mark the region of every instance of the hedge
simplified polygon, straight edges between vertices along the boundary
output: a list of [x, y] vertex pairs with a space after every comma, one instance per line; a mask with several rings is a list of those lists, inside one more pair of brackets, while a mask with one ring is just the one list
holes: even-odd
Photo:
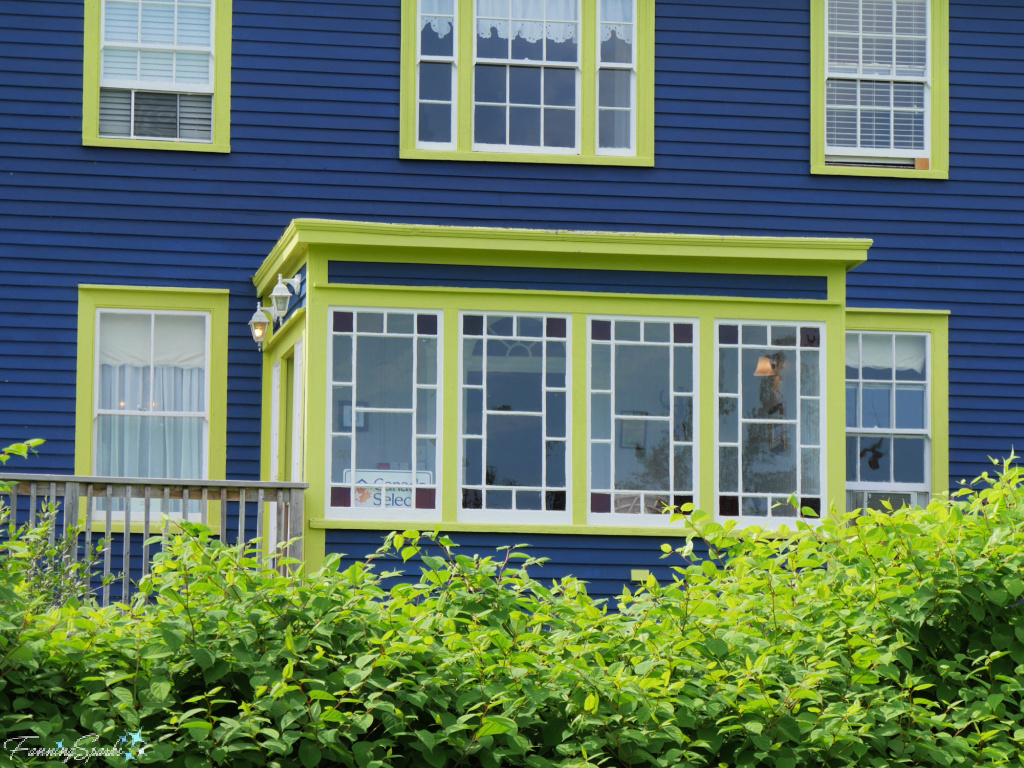
[[[984, 489], [924, 508], [858, 513], [774, 535], [748, 530], [741, 535], [695, 511], [688, 521], [694, 535], [680, 549], [662, 548], [677, 565], [675, 582], [625, 589], [614, 610], [588, 596], [584, 584], [571, 578], [545, 585], [531, 576], [541, 563], [517, 546], [488, 557], [466, 557], [444, 534], [392, 533], [379, 555], [340, 571], [337, 556], [315, 573], [274, 571], [253, 549], [225, 546], [198, 525], [171, 539], [130, 603], [100, 610], [86, 594], [88, 574], [67, 572], [59, 541], [51, 547], [44, 531], [9, 530], [0, 553], [0, 764], [58, 765], [275, 766], [531, 766], [945, 766], [1022, 765], [1024, 675], [1024, 497], [1021, 470], [1008, 462], [998, 477], [983, 476]], [[422, 558], [422, 577], [417, 584], [394, 584], [379, 565]], [[695, 538], [708, 542], [713, 561], [689, 561]], [[424, 554], [424, 537], [436, 540], [444, 556]]]

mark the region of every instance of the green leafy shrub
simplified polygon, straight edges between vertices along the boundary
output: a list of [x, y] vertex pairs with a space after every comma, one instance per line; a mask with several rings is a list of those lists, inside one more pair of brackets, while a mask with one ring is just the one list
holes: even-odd
[[[340, 571], [333, 556], [317, 574], [281, 574], [252, 550], [222, 545], [197, 526], [170, 541], [132, 604], [104, 610], [72, 600], [19, 621], [0, 620], [0, 741], [20, 737], [20, 745], [125, 744], [133, 762], [186, 766], [537, 766], [932, 766], [1020, 765], [1022, 749], [1024, 505], [1021, 470], [1010, 466], [981, 491], [923, 509], [853, 515], [779, 537], [747, 532], [743, 537], [695, 512], [691, 523], [720, 562], [690, 562], [692, 542], [665, 556], [680, 559], [677, 582], [624, 592], [617, 612], [605, 610], [572, 578], [546, 588], [526, 573], [538, 563], [514, 547], [491, 558], [465, 557], [443, 536], [393, 533], [379, 556]], [[420, 583], [386, 588], [388, 575], [375, 570], [386, 552], [423, 563]], [[5, 617], [28, 611], [18, 568], [7, 569], [0, 595]], [[61, 761], [26, 752], [15, 755], [18, 765]], [[125, 765], [121, 755], [95, 758], [102, 764]], [[146, 746], [118, 741], [130, 732]]]

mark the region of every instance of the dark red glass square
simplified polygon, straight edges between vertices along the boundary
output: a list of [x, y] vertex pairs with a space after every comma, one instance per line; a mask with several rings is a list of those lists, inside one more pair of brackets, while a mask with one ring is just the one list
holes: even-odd
[[566, 338], [566, 322], [565, 318], [547, 318], [546, 323], [546, 336], [550, 338]]
[[611, 510], [611, 495], [602, 493], [591, 493], [591, 511], [597, 513], [609, 513]]
[[331, 487], [331, 507], [351, 507], [351, 489], [348, 487]]
[[431, 509], [435, 508], [435, 489], [431, 488], [417, 488], [415, 494], [415, 505], [417, 509]]
[[820, 337], [821, 331], [817, 328], [800, 328], [801, 343], [801, 347], [810, 348], [818, 348], [820, 345]]
[[688, 344], [693, 342], [693, 326], [689, 323], [675, 323], [673, 327], [673, 342], [679, 344]]
[[437, 335], [437, 316], [433, 314], [421, 314], [417, 316], [417, 332], [422, 335]]
[[464, 489], [462, 493], [462, 505], [463, 509], [482, 509], [482, 491], [474, 489]]
[[739, 500], [738, 496], [719, 496], [719, 514], [723, 516], [735, 517], [739, 515]]
[[592, 340], [606, 341], [611, 339], [611, 321], [605, 320], [592, 320], [591, 335]]
[[335, 312], [333, 316], [333, 331], [339, 333], [348, 333], [353, 331], [353, 313], [349, 312]]
[[676, 508], [676, 512], [684, 514], [690, 514], [690, 511], [682, 512], [681, 507], [686, 504], [693, 504], [693, 495], [675, 495], [673, 498], [673, 504]]
[[724, 344], [738, 344], [738, 326], [734, 325], [719, 325], [719, 343]]

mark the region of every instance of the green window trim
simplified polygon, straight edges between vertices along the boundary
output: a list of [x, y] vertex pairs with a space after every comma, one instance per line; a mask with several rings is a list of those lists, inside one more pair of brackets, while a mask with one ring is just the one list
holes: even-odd
[[[97, 327], [98, 310], [119, 309], [146, 311], [181, 311], [204, 312], [209, 314], [210, 347], [209, 352], [209, 424], [207, 454], [207, 479], [223, 480], [226, 472], [228, 319], [229, 295], [228, 290], [155, 287], [138, 287], [87, 285], [79, 285], [77, 351], [75, 443], [75, 475], [94, 476], [94, 418]], [[210, 503], [208, 523], [215, 531], [220, 529], [219, 504]], [[142, 521], [132, 521], [132, 532], [142, 532]], [[123, 522], [115, 525], [115, 530], [123, 530]], [[98, 521], [93, 521], [93, 527], [102, 526]]]
[[[554, 154], [474, 151], [472, 135], [474, 0], [456, 0], [457, 37], [455, 55], [457, 81], [454, 94], [456, 101], [455, 138], [456, 150], [417, 149], [417, 92], [418, 0], [402, 0], [400, 158], [412, 159], [636, 166], [652, 167], [654, 163], [654, 0], [637, 0], [636, 39], [636, 156], [599, 154], [596, 148], [597, 116], [597, 44], [582, 44], [580, 50], [581, 91], [580, 98], [580, 150], [578, 154]], [[585, 0], [581, 22], [581, 41], [597, 41], [597, 2]]]
[[99, 136], [99, 118], [101, 59], [101, 37], [103, 0], [84, 0], [83, 107], [82, 144], [88, 146], [224, 153], [230, 153], [231, 83], [232, 14], [232, 0], [214, 0], [214, 33], [212, 43], [214, 62], [213, 83], [212, 140], [208, 142], [103, 137]]
[[948, 311], [848, 308], [846, 312], [846, 331], [873, 331], [895, 333], [926, 333], [930, 335], [930, 379], [931, 469], [932, 497], [941, 496], [950, 490], [949, 463], [949, 374], [948, 351]]
[[902, 168], [852, 165], [826, 165], [825, 139], [826, 38], [826, 0], [811, 0], [810, 46], [811, 50], [811, 98], [810, 173], [828, 175], [938, 179], [949, 179], [949, 0], [928, 0], [930, 15], [930, 114], [927, 118], [930, 130], [930, 148], [927, 168], [911, 167]]

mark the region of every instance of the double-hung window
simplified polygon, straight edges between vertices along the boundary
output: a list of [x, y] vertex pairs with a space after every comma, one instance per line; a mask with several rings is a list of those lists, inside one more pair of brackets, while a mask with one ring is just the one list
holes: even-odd
[[847, 507], [881, 509], [885, 500], [895, 507], [926, 504], [932, 486], [930, 474], [931, 455], [929, 335], [921, 333], [848, 332], [846, 337]]
[[97, 475], [117, 477], [202, 479], [208, 477], [207, 454], [209, 423], [209, 313], [146, 312], [107, 309], [97, 313], [98, 334], [95, 409], [94, 471]]
[[815, 63], [814, 124], [824, 129], [815, 131], [813, 164], [818, 172], [825, 167], [888, 170], [944, 175], [948, 163], [946, 146], [948, 142], [948, 68], [945, 44], [948, 14], [946, 0], [827, 0], [812, 5], [816, 19], [824, 6], [824, 18], [815, 24]]
[[88, 0], [86, 11], [86, 50], [83, 136], [86, 143], [185, 149], [227, 150], [228, 136], [230, 72], [230, 0]]
[[653, 159], [653, 0], [404, 0], [402, 149], [404, 157], [649, 164]]

